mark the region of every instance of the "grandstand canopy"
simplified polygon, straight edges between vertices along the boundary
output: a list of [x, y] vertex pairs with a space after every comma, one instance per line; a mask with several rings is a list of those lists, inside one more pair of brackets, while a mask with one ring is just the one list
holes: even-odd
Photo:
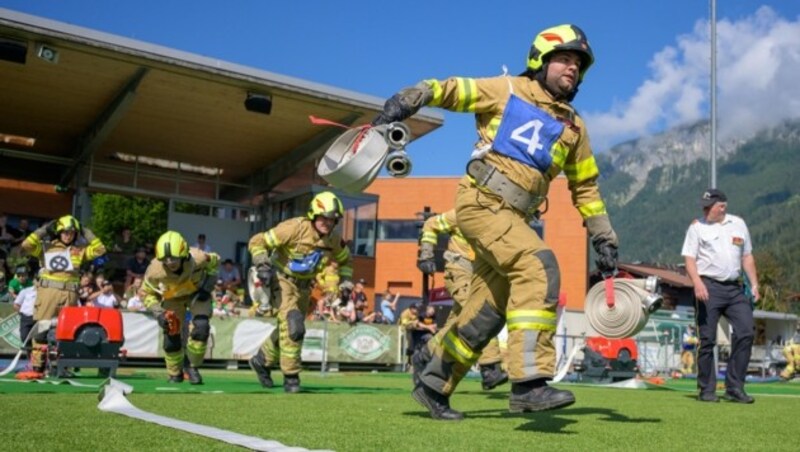
[[[309, 115], [349, 124], [361, 124], [372, 118], [382, 107], [382, 99], [92, 30], [0, 8], [0, 157], [0, 177], [73, 186], [78, 182], [91, 188], [204, 198], [241, 202], [257, 193], [288, 190], [315, 182], [313, 167], [329, 141], [343, 130], [310, 124]], [[407, 122], [416, 138], [442, 125], [442, 114], [426, 109]], [[253, 102], [255, 111], [249, 111], [244, 104], [249, 94], [257, 95]], [[182, 188], [176, 188], [176, 180], [184, 181]]]

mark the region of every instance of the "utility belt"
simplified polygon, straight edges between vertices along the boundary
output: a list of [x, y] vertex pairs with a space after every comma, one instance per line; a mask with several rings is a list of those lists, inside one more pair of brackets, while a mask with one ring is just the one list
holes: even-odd
[[79, 282], [59, 281], [41, 278], [38, 284], [39, 287], [45, 288], [49, 288], [61, 290], [76, 291], [79, 289]]
[[299, 289], [305, 289], [311, 286], [313, 279], [314, 278], [302, 279], [287, 274], [280, 271], [279, 276], [295, 285]]
[[458, 253], [447, 250], [443, 252], [443, 257], [446, 262], [458, 265], [470, 272], [474, 271], [473, 270], [473, 262], [462, 255]]
[[728, 280], [722, 281], [706, 276], [701, 275], [701, 279], [712, 282], [722, 285], [727, 286], [742, 286], [741, 282], [737, 279], [733, 280]]
[[544, 202], [546, 197], [544, 195], [532, 194], [515, 183], [502, 173], [494, 166], [481, 159], [472, 159], [467, 166], [467, 174], [472, 177], [478, 187], [487, 189], [502, 198], [511, 206], [527, 215], [534, 214], [540, 205]]

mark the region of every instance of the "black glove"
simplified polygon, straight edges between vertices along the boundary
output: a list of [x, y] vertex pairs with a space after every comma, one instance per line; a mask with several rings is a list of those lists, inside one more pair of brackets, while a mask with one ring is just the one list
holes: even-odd
[[436, 272], [436, 265], [434, 259], [421, 259], [417, 261], [417, 266], [420, 271], [426, 274], [432, 274]]
[[599, 241], [593, 244], [598, 256], [596, 262], [597, 268], [604, 274], [609, 275], [607, 274], [613, 275], [617, 273], [617, 266], [618, 254], [617, 247], [608, 241]]
[[273, 274], [272, 267], [266, 264], [261, 264], [257, 266], [256, 276], [261, 283], [263, 287], [268, 288], [270, 285]]
[[166, 311], [162, 311], [157, 315], [156, 319], [159, 326], [160, 327], [161, 327], [164, 332], [169, 332], [170, 327], [170, 323], [168, 319], [167, 318]]
[[399, 94], [395, 94], [385, 102], [383, 110], [372, 122], [372, 126], [377, 126], [387, 124], [394, 122], [401, 121], [413, 115], [414, 112], [412, 108], [403, 103]]
[[38, 228], [33, 232], [36, 236], [43, 240], [49, 237], [55, 237], [55, 224], [56, 224], [55, 220], [51, 220]]
[[211, 297], [211, 293], [204, 289], [202, 288], [197, 291], [196, 296], [196, 301], [203, 302], [208, 301]]

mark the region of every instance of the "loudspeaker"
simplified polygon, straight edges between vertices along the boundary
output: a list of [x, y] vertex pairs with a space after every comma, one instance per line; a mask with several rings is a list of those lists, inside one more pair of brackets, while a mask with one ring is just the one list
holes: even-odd
[[25, 64], [26, 62], [27, 48], [27, 42], [0, 36], [0, 60], [8, 61], [16, 63]]
[[269, 115], [271, 113], [272, 103], [271, 97], [266, 95], [252, 94], [248, 94], [248, 95], [245, 101], [245, 108], [249, 111], [265, 114]]

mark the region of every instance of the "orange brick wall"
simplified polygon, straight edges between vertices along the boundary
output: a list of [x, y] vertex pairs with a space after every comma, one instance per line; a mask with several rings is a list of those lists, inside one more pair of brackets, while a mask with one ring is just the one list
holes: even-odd
[[[545, 224], [545, 240], [557, 256], [562, 276], [562, 292], [567, 296], [567, 306], [571, 309], [583, 310], [584, 295], [587, 291], [587, 239], [580, 215], [572, 205], [566, 179], [562, 177], [553, 181], [549, 195], [549, 209], [543, 217]], [[461, 177], [412, 177], [399, 179], [382, 177], [377, 179], [366, 191], [379, 196], [378, 220], [416, 219], [416, 213], [421, 211], [424, 206], [430, 206], [433, 212], [440, 213], [454, 207], [455, 189]], [[417, 244], [413, 242], [377, 241], [374, 290], [379, 294], [390, 285], [403, 295], [420, 296], [422, 277], [416, 266]], [[437, 273], [433, 280], [433, 288], [444, 285], [442, 273]]]

